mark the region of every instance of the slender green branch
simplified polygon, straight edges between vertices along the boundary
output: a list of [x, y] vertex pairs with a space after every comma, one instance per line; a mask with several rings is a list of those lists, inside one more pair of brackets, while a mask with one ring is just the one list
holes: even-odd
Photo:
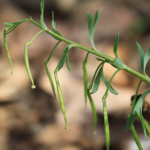
[[[103, 53], [99, 51], [91, 49], [79, 44], [64, 38], [65, 37], [62, 37], [56, 34], [49, 30], [46, 30], [46, 32], [47, 32], [58, 38], [60, 40], [65, 42], [69, 44], [75, 44], [77, 48], [83, 49], [84, 50], [95, 55], [104, 59], [111, 63], [115, 60], [114, 58], [110, 57], [110, 56]], [[137, 77], [149, 84], [150, 84], [150, 78], [149, 78], [146, 76], [138, 72], [127, 66], [124, 68], [124, 70]]]

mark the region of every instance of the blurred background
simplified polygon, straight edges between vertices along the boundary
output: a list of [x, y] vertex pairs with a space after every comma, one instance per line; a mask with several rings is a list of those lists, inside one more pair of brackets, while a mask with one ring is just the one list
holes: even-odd
[[[52, 49], [57, 41], [45, 33], [41, 33], [28, 48], [28, 53], [31, 71], [36, 85], [36, 89], [31, 89], [31, 83], [26, 71], [24, 60], [24, 45], [31, 40], [40, 29], [29, 22], [26, 22], [17, 27], [13, 32], [7, 35], [7, 41], [9, 50], [13, 65], [14, 71], [13, 75], [10, 75], [11, 69], [4, 49], [3, 40], [3, 30], [5, 29], [4, 22], [15, 22], [32, 16], [34, 21], [39, 22], [40, 10], [40, 0], [26, 0], [22, 1], [18, 0], [1, 0], [0, 3], [0, 150], [105, 150], [105, 141], [103, 115], [102, 98], [105, 92], [106, 88], [102, 82], [97, 93], [92, 95], [97, 109], [98, 118], [97, 135], [93, 134], [94, 129], [92, 111], [89, 102], [86, 111], [84, 100], [83, 78], [82, 65], [86, 55], [85, 51], [73, 47], [69, 52], [69, 59], [72, 72], [70, 74], [65, 65], [58, 75], [64, 98], [68, 123], [68, 130], [63, 129], [65, 125], [58, 97], [54, 100], [52, 91], [44, 66], [44, 62], [48, 57]], [[45, 21], [48, 28], [51, 29], [51, 12], [54, 11], [57, 30], [66, 38], [91, 48], [88, 35], [87, 16], [87, 12], [93, 13], [103, 7], [102, 15], [97, 25], [95, 33], [95, 45], [98, 50], [114, 57], [113, 50], [114, 41], [118, 33], [120, 33], [120, 39], [118, 51], [119, 57], [127, 65], [137, 71], [141, 72], [140, 65], [140, 60], [135, 41], [139, 42], [146, 53], [150, 45], [150, 1], [131, 0], [45, 0]], [[107, 105], [109, 118], [111, 143], [110, 150], [138, 150], [130, 131], [125, 132], [125, 127], [128, 115], [131, 110], [130, 102], [131, 96], [135, 93], [139, 80], [128, 73], [124, 71], [120, 71], [115, 77], [112, 83], [113, 86], [119, 94], [116, 96], [109, 93], [107, 101]], [[67, 44], [62, 41], [54, 52], [53, 56], [48, 64], [50, 71], [52, 75]], [[95, 70], [99, 63], [95, 58], [95, 56], [90, 54], [87, 65], [89, 81], [90, 83]], [[149, 142], [144, 139], [141, 125], [138, 119], [135, 122], [135, 126], [142, 144], [144, 150], [148, 150], [150, 146]], [[104, 73], [109, 80], [115, 69], [109, 65], [104, 65]], [[143, 92], [150, 87], [147, 83], [142, 83], [139, 94]], [[147, 75], [150, 75], [150, 63], [147, 64]], [[150, 95], [145, 99], [150, 102]]]

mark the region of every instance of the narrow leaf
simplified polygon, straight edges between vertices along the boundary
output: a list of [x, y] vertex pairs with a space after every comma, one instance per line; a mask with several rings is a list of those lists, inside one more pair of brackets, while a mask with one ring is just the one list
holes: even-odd
[[100, 63], [98, 67], [97, 67], [92, 79], [92, 80], [88, 88], [90, 90], [91, 90], [94, 83], [95, 78], [97, 74], [97, 73], [102, 65], [103, 65], [103, 61], [102, 63]]
[[4, 31], [3, 37], [4, 45], [7, 56], [7, 57], [9, 61], [9, 63], [11, 67], [11, 74], [13, 74], [13, 68], [10, 55], [8, 49], [6, 38], [6, 28]]
[[16, 26], [17, 24], [17, 26], [24, 22], [25, 21], [29, 20], [27, 19], [23, 19], [23, 20], [16, 22], [5, 22], [5, 26]]
[[74, 44], [69, 44], [65, 49], [63, 54], [59, 62], [58, 67], [58, 72], [63, 66], [65, 61], [66, 61], [67, 67], [70, 72], [71, 72], [70, 66], [69, 65], [69, 61], [68, 52], [71, 48], [75, 46]]
[[93, 34], [93, 16], [91, 12], [91, 14], [87, 13], [87, 19], [89, 32], [89, 36], [90, 42], [93, 48], [96, 48], [94, 47]]
[[[63, 37], [60, 32], [57, 31], [55, 25], [56, 27], [56, 22], [54, 20], [54, 12], [52, 10], [52, 23], [51, 21], [52, 27], [52, 31], [56, 34], [62, 37]], [[58, 38], [52, 35], [51, 36], [57, 40], [60, 40]]]
[[69, 63], [69, 58], [67, 54], [66, 56], [66, 64], [69, 71], [71, 72], [70, 66]]
[[11, 22], [5, 22], [5, 26], [13, 26], [13, 23]]
[[119, 42], [119, 34], [117, 34], [117, 37], [116, 37], [113, 49], [115, 56], [118, 57], [117, 51]]
[[144, 52], [141, 46], [138, 42], [136, 42], [139, 53], [141, 62], [141, 68], [143, 74], [144, 72]]
[[[109, 90], [112, 94], [117, 95], [118, 95], [118, 94], [110, 84]], [[103, 73], [102, 75], [102, 79], [104, 83], [106, 86], [107, 87], [109, 83], [108, 82], [107, 83], [106, 76], [104, 77]]]
[[66, 59], [66, 53], [64, 53], [61, 58], [58, 65], [58, 71], [62, 68]]
[[41, 10], [40, 21], [40, 25], [43, 30], [46, 30], [47, 28], [47, 27], [44, 21], [44, 0], [41, 0], [40, 8]]
[[114, 73], [109, 81], [106, 91], [103, 97], [105, 98], [103, 99], [106, 99], [108, 95], [109, 88], [111, 87], [111, 83], [116, 74], [120, 71], [119, 69], [114, 72], [116, 73]]
[[137, 116], [137, 114], [133, 113], [133, 110], [131, 114], [129, 117], [125, 127], [125, 131], [128, 131], [133, 123]]
[[94, 20], [93, 29], [95, 28], [99, 18], [98, 15], [98, 9], [95, 14]]
[[8, 28], [6, 29], [8, 29], [6, 33], [7, 34], [8, 34], [14, 30], [17, 26], [12, 26]]
[[5, 26], [11, 26], [7, 28], [6, 31], [7, 34], [14, 30], [17, 26], [26, 21], [28, 21], [28, 19], [23, 19], [23, 20], [16, 22], [7, 22], [6, 21]]
[[103, 65], [99, 70], [96, 76], [93, 87], [91, 93], [92, 94], [96, 92], [97, 92], [98, 89], [100, 84], [100, 78], [102, 77]]
[[[100, 19], [101, 13], [102, 12], [102, 8], [100, 9], [100, 13], [98, 17], [98, 9], [95, 14], [95, 13], [94, 24], [93, 24], [93, 32], [94, 32], [99, 19]], [[94, 33], [93, 33], [94, 34]]]
[[146, 66], [150, 58], [150, 47], [145, 54], [144, 59], [144, 74], [145, 72]]

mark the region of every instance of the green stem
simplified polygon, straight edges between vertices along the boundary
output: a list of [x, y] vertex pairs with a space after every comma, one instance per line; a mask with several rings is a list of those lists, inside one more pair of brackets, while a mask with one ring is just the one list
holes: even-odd
[[[97, 50], [95, 50], [91, 49], [79, 44], [64, 38], [65, 37], [62, 37], [49, 30], [45, 30], [45, 32], [47, 32], [56, 37], [60, 40], [65, 42], [69, 44], [75, 44], [77, 48], [83, 49], [84, 50], [95, 55], [104, 59], [111, 63], [115, 60], [114, 58], [110, 57], [110, 56], [103, 53]], [[137, 77], [149, 84], [150, 84], [150, 78], [149, 78], [146, 76], [138, 72], [127, 66], [124, 68], [124, 70]]]
[[143, 150], [142, 146], [139, 139], [134, 127], [133, 124], [132, 124], [130, 128], [131, 131], [134, 139], [139, 149], [139, 150]]

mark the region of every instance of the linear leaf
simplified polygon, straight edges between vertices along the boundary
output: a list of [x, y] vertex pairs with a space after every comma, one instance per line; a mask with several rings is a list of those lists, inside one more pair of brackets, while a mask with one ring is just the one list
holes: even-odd
[[8, 49], [6, 38], [6, 28], [4, 31], [3, 37], [4, 45], [7, 56], [7, 57], [9, 61], [9, 63], [11, 67], [11, 74], [13, 74], [13, 65], [12, 64], [10, 55]]
[[67, 54], [66, 56], [66, 64], [69, 71], [71, 72], [70, 66], [69, 63], [69, 58]]
[[143, 74], [144, 72], [144, 52], [141, 46], [138, 42], [136, 42], [139, 53], [141, 62], [141, 68]]
[[[118, 95], [118, 94], [110, 84], [109, 90], [112, 94], [117, 95]], [[107, 82], [106, 78], [107, 77], [102, 74], [102, 79], [104, 83], [106, 86], [107, 87], [109, 83]]]
[[87, 19], [89, 32], [89, 36], [90, 42], [93, 48], [96, 48], [94, 47], [93, 34], [93, 16], [91, 12], [91, 14], [87, 13]]
[[[52, 27], [52, 31], [56, 34], [62, 37], [63, 37], [60, 32], [57, 31], [55, 25], [56, 27], [56, 22], [54, 20], [54, 12], [52, 10], [52, 22], [51, 23]], [[58, 38], [52, 35], [51, 36], [57, 40], [60, 40]]]
[[66, 61], [67, 67], [70, 72], [71, 72], [70, 66], [69, 65], [69, 61], [68, 52], [71, 48], [75, 46], [74, 44], [69, 44], [65, 49], [63, 54], [59, 62], [58, 67], [58, 72], [63, 66], [65, 61]]
[[66, 53], [63, 53], [63, 54], [59, 62], [58, 67], [58, 71], [62, 68], [66, 59]]
[[125, 127], [125, 131], [129, 130], [130, 128], [137, 116], [137, 114], [133, 113], [133, 112], [132, 110], [130, 117], [129, 117]]
[[98, 9], [95, 14], [94, 20], [93, 29], [95, 28], [99, 18], [98, 17]]
[[150, 47], [145, 54], [144, 59], [144, 74], [145, 72], [146, 66], [150, 58]]
[[118, 57], [117, 51], [119, 42], [119, 34], [117, 34], [117, 37], [116, 37], [113, 49], [115, 56]]
[[40, 9], [41, 9], [40, 20], [40, 25], [43, 30], [46, 30], [47, 28], [47, 27], [44, 21], [44, 0], [41, 0]]
[[5, 26], [9, 26], [6, 30], [6, 32], [7, 34], [14, 30], [17, 26], [26, 21], [28, 21], [28, 19], [23, 19], [23, 20], [16, 22], [7, 22], [6, 21]]
[[91, 93], [92, 94], [96, 92], [97, 92], [98, 89], [100, 84], [100, 78], [102, 77], [103, 65], [99, 70], [96, 76], [93, 87]]
[[88, 87], [89, 90], [91, 90], [93, 86], [94, 81], [98, 71], [100, 70], [98, 69], [102, 66], [103, 62], [101, 63], [100, 63], [98, 67], [97, 67], [92, 79], [92, 80], [89, 86]]
[[[100, 13], [98, 17], [98, 10], [96, 11], [94, 21], [93, 27], [93, 31], [94, 33], [95, 29], [99, 19], [100, 19], [102, 8], [100, 9]], [[93, 37], [94, 35], [94, 34], [93, 32]]]

